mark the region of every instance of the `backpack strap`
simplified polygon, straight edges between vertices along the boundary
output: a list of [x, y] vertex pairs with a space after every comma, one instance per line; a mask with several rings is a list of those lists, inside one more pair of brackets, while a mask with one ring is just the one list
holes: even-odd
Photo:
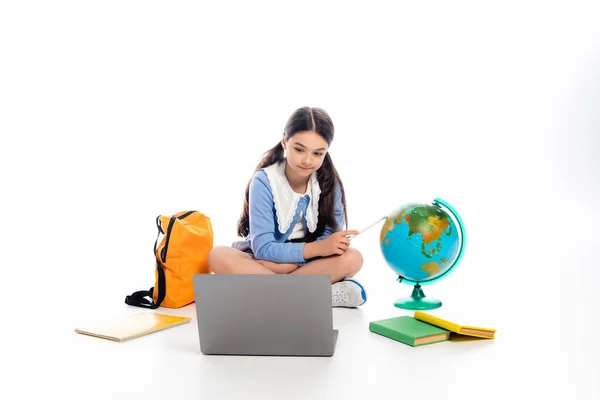
[[151, 309], [155, 309], [159, 307], [159, 306], [155, 304], [150, 300], [149, 301], [146, 297], [152, 298], [153, 288], [150, 288], [150, 290], [144, 291], [139, 291], [135, 292], [130, 295], [126, 296], [125, 303], [129, 305], [134, 306]]
[[[158, 231], [154, 246], [154, 252], [156, 260], [156, 267], [158, 275], [158, 297], [156, 303], [153, 302], [153, 295], [155, 287], [153, 287], [148, 290], [138, 291], [126, 296], [125, 303], [129, 305], [143, 308], [154, 309], [158, 308], [164, 299], [166, 292], [166, 281], [164, 267], [166, 260], [169, 243], [172, 229], [176, 219], [183, 219], [196, 212], [196, 211], [179, 212], [179, 215], [174, 215], [170, 218], [166, 233], [164, 231], [160, 219], [160, 214], [156, 219], [156, 224]], [[157, 252], [158, 240], [161, 233], [166, 235], [165, 244], [161, 251], [160, 258]], [[149, 301], [146, 297], [150, 297]]]
[[[166, 282], [163, 264], [166, 260], [167, 249], [173, 224], [176, 217], [171, 217], [166, 236], [165, 245], [161, 252], [161, 257], [158, 256], [157, 252], [158, 240], [161, 233], [165, 233], [162, 228], [160, 221], [160, 216], [158, 216], [156, 220], [158, 231], [154, 246], [154, 252], [156, 260], [156, 267], [158, 275], [158, 296], [156, 304], [153, 301], [154, 286], [148, 290], [138, 291], [126, 296], [125, 303], [129, 305], [143, 308], [154, 309], [158, 308], [164, 299], [166, 290]], [[146, 299], [148, 296], [151, 300]]]

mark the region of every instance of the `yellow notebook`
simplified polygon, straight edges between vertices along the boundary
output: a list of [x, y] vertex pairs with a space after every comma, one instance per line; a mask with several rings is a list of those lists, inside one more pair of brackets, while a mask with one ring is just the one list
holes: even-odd
[[443, 319], [421, 311], [415, 311], [414, 318], [416, 319], [461, 335], [483, 338], [494, 339], [495, 335], [496, 329], [479, 327], [462, 325]]
[[109, 322], [89, 329], [78, 328], [74, 329], [76, 333], [92, 336], [119, 342], [123, 342], [190, 322], [191, 318], [162, 314], [151, 312], [144, 312], [125, 317], [118, 320]]

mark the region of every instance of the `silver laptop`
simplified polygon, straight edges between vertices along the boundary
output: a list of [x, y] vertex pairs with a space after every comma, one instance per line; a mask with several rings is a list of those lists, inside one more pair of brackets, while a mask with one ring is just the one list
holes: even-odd
[[333, 329], [331, 295], [331, 283], [329, 275], [294, 275], [284, 274], [262, 275], [196, 274], [193, 279], [200, 347], [202, 353], [212, 355], [312, 356], [333, 356], [339, 331]]

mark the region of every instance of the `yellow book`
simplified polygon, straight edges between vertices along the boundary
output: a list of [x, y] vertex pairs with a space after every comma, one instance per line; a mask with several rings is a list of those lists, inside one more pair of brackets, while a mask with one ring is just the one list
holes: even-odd
[[463, 325], [458, 324], [421, 311], [415, 311], [414, 318], [416, 319], [461, 335], [465, 335], [475, 337], [493, 339], [495, 338], [496, 329]]
[[123, 342], [190, 322], [191, 318], [162, 314], [151, 312], [143, 312], [119, 319], [115, 321], [111, 321], [89, 329], [79, 328], [74, 329], [76, 333], [92, 336], [119, 342]]

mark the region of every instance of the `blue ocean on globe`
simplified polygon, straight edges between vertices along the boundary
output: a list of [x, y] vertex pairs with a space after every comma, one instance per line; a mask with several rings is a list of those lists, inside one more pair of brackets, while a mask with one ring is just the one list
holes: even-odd
[[381, 230], [380, 243], [382, 253], [390, 268], [399, 275], [399, 280], [408, 283], [430, 284], [440, 279], [452, 268], [458, 257], [460, 241], [460, 235], [453, 219], [442, 209], [435, 204], [407, 204], [389, 214]]

